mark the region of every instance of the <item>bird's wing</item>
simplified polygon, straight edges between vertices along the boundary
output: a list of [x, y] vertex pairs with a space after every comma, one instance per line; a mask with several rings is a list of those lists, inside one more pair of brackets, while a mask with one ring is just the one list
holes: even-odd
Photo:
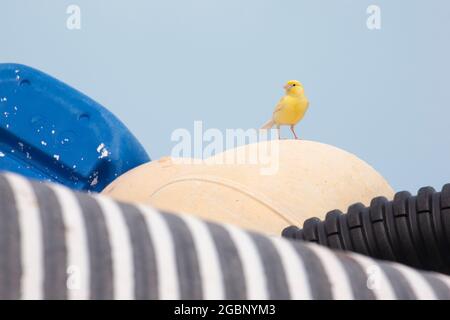
[[283, 109], [285, 105], [284, 101], [285, 99], [283, 98], [285, 97], [281, 98], [276, 107], [273, 113], [274, 116], [275, 114]]

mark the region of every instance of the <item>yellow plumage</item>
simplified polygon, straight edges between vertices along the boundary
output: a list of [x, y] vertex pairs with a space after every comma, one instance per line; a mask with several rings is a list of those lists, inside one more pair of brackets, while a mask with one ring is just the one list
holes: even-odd
[[298, 138], [293, 127], [304, 117], [309, 105], [309, 101], [305, 95], [303, 86], [298, 80], [292, 80], [287, 82], [284, 87], [286, 91], [285, 96], [282, 97], [276, 107], [273, 113], [272, 119], [263, 125], [262, 129], [270, 129], [275, 125], [279, 131], [280, 125], [289, 125], [294, 135], [295, 139], [299, 139]]

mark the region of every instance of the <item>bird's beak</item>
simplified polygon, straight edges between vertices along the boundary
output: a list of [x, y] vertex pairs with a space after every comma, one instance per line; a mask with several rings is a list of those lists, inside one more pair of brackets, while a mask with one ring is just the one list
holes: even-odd
[[290, 86], [286, 84], [286, 85], [283, 86], [284, 89], [287, 90], [291, 87]]

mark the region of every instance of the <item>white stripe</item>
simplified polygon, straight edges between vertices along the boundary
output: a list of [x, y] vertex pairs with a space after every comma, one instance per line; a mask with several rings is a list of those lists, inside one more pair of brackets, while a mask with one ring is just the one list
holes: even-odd
[[[366, 284], [368, 288], [372, 290], [375, 295], [376, 299], [381, 300], [394, 300], [397, 298], [394, 290], [391, 283], [386, 275], [382, 269], [375, 260], [366, 257], [352, 252], [347, 252], [348, 256], [352, 258], [364, 269], [367, 276], [367, 280]], [[369, 286], [370, 277], [372, 277], [373, 282]]]
[[266, 276], [262, 264], [262, 262], [255, 245], [248, 233], [230, 225], [223, 225], [228, 231], [236, 247], [242, 262], [247, 291], [247, 299], [254, 300], [261, 300], [268, 299]]
[[350, 281], [344, 268], [342, 264], [333, 252], [329, 249], [316, 244], [308, 243], [304, 245], [306, 245], [315, 253], [320, 260], [322, 265], [324, 268], [330, 282], [333, 299], [338, 300], [350, 300], [354, 299], [351, 286]]
[[42, 231], [42, 226], [38, 204], [32, 187], [28, 181], [19, 175], [9, 173], [4, 175], [8, 180], [14, 192], [15, 199], [17, 204], [19, 224], [21, 237], [21, 258], [22, 266], [21, 295], [22, 299], [42, 299], [44, 295], [43, 291], [44, 279], [44, 259]]
[[450, 291], [450, 277], [446, 275], [439, 273], [432, 272], [434, 273], [430, 273], [430, 276], [437, 278], [443, 282], [449, 291]]
[[270, 239], [279, 253], [286, 276], [287, 283], [289, 287], [291, 299], [296, 300], [301, 300], [312, 299], [312, 296], [308, 274], [303, 262], [291, 243], [285, 240], [279, 238], [271, 237]]
[[420, 300], [433, 300], [437, 299], [436, 295], [430, 285], [419, 272], [409, 267], [396, 263], [389, 263], [389, 265], [396, 269], [403, 274], [403, 275], [407, 280], [413, 291], [416, 297]]
[[111, 247], [114, 288], [114, 299], [125, 300], [130, 300], [135, 298], [134, 281], [134, 265], [131, 238], [124, 218], [122, 212], [117, 204], [113, 201], [103, 196], [93, 196], [98, 202], [103, 212], [107, 228], [109, 235], [109, 239]]
[[48, 186], [54, 190], [62, 209], [62, 215], [66, 231], [65, 235], [67, 250], [67, 269], [68, 277], [67, 281], [68, 295], [68, 299], [85, 300], [90, 298], [90, 268], [89, 253], [86, 230], [82, 211], [78, 202], [73, 192], [66, 188], [56, 184], [48, 184]]
[[179, 299], [179, 294], [178, 275], [176, 265], [175, 249], [170, 230], [160, 213], [149, 207], [142, 205], [136, 206], [141, 210], [146, 220], [152, 242], [154, 245], [157, 267], [159, 292], [159, 299], [163, 300], [174, 299], [174, 300]]
[[203, 295], [203, 299], [208, 300], [219, 300], [224, 299], [225, 293], [224, 295], [223, 279], [218, 254], [209, 230], [205, 223], [196, 218], [186, 215], [180, 215], [179, 217], [183, 219], [187, 225], [194, 240], [196, 251], [198, 257], [201, 277]]
[[446, 275], [435, 272], [431, 272], [430, 271], [429, 276], [436, 278], [442, 282], [445, 286], [447, 291], [447, 295], [449, 294], [450, 290], [450, 277]]

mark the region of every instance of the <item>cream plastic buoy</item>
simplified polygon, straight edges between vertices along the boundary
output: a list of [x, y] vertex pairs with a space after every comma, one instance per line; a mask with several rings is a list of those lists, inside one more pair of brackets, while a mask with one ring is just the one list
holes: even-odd
[[166, 211], [192, 214], [207, 220], [233, 224], [245, 228], [271, 234], [279, 234], [288, 225], [301, 225], [307, 218], [314, 217], [323, 218], [328, 211], [335, 209], [346, 210], [349, 205], [358, 202], [368, 205], [371, 199], [377, 196], [384, 196], [391, 200], [394, 191], [382, 176], [364, 161], [349, 153], [332, 146], [315, 142], [299, 140], [274, 140], [248, 145], [229, 150], [198, 164], [191, 159], [184, 159], [168, 157], [139, 166], [116, 179], [102, 192], [120, 201], [145, 203]]

